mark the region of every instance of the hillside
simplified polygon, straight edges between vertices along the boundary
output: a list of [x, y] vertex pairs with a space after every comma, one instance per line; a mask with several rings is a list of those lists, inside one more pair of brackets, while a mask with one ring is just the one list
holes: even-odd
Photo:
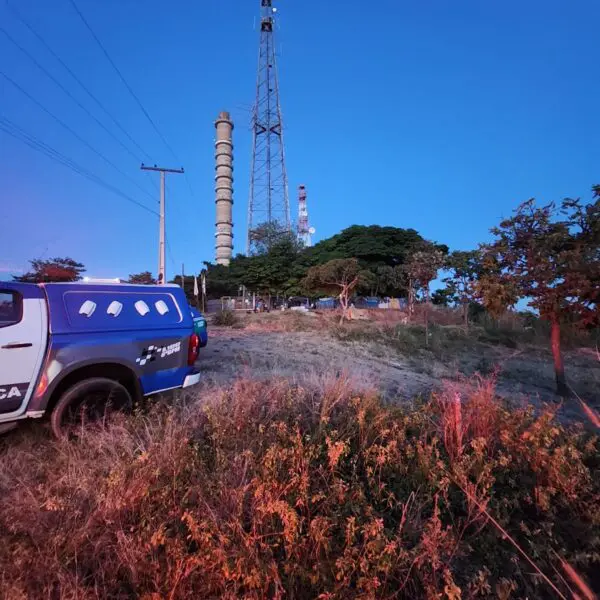
[[[432, 325], [428, 347], [425, 343], [425, 333], [422, 326], [407, 326], [392, 322], [351, 322], [339, 327], [334, 317], [326, 313], [316, 316], [289, 314], [241, 315], [236, 327], [210, 327], [211, 344], [203, 352], [202, 369], [208, 382], [222, 384], [240, 375], [264, 379], [280, 376], [295, 382], [308, 376], [318, 377], [324, 370], [351, 375], [354, 380], [363, 382], [366, 387], [375, 388], [386, 398], [407, 402], [417, 397], [426, 397], [446, 381], [460, 382], [475, 375], [495, 376], [497, 395], [516, 405], [532, 404], [539, 407], [546, 403], [557, 404], [560, 400], [556, 395], [551, 353], [546, 339], [528, 340], [527, 331], [517, 328], [513, 331], [475, 326], [467, 333], [458, 325]], [[571, 386], [575, 392], [595, 408], [600, 410], [600, 363], [591, 339], [587, 346], [571, 345], [564, 353]], [[582, 416], [577, 402], [570, 402], [562, 407], [561, 415], [576, 419]]]
[[[553, 382], [550, 356], [543, 347], [475, 326], [467, 336], [456, 326], [433, 325], [427, 348], [421, 327], [366, 322], [339, 324], [328, 315], [243, 315], [230, 327], [212, 327], [210, 343], [198, 361], [206, 377], [198, 390], [141, 406], [134, 415], [117, 418], [110, 427], [87, 430], [76, 443], [52, 440], [44, 429], [32, 426], [4, 436], [0, 453], [0, 569], [0, 596], [12, 600], [31, 598], [89, 599], [286, 598], [468, 598], [593, 597], [592, 589], [600, 590], [600, 445], [593, 425], [571, 400], [561, 405], [551, 393]], [[566, 353], [571, 385], [598, 405], [599, 363], [591, 349], [573, 348]]]

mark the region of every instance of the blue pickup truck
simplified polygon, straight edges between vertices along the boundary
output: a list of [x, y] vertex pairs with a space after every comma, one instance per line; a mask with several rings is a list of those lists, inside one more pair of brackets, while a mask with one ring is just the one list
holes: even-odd
[[195, 366], [201, 342], [198, 332], [198, 317], [193, 315], [182, 288], [168, 285], [157, 286], [117, 284], [59, 283], [33, 284], [0, 282], [0, 431], [12, 428], [21, 420], [49, 416], [53, 432], [60, 437], [83, 421], [104, 418], [109, 410], [128, 408], [139, 398], [168, 390], [192, 386], [200, 380], [200, 374]]

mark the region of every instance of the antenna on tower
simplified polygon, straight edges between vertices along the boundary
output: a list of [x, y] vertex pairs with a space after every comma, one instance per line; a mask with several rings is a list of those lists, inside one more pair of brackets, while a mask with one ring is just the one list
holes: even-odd
[[[262, 247], [269, 248], [274, 240], [273, 236], [282, 231], [291, 232], [291, 224], [287, 177], [283, 136], [283, 128], [280, 101], [274, 37], [274, 28], [276, 9], [273, 5], [273, 0], [261, 0], [260, 40], [255, 103], [252, 116], [253, 147], [248, 209], [247, 254], [252, 254], [258, 244]], [[258, 239], [259, 235], [265, 239]]]

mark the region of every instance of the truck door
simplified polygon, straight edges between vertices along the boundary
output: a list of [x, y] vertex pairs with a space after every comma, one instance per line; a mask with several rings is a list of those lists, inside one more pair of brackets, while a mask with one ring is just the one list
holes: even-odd
[[34, 388], [45, 350], [47, 330], [46, 306], [42, 291], [36, 286], [26, 286], [15, 284], [4, 284], [0, 281], [0, 422], [11, 420], [24, 412]]

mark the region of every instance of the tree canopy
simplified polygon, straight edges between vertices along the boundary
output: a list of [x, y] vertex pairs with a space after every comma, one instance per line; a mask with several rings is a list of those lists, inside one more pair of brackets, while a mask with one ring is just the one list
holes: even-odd
[[153, 276], [151, 272], [146, 271], [137, 274], [133, 274], [129, 276], [128, 282], [134, 284], [138, 284], [151, 285], [156, 284], [156, 280]]
[[558, 207], [553, 203], [540, 207], [532, 199], [520, 205], [513, 216], [491, 230], [496, 240], [483, 247], [485, 272], [480, 287], [484, 300], [496, 297], [503, 291], [504, 295], [525, 299], [532, 308], [539, 311], [540, 317], [550, 322], [552, 327], [552, 346], [558, 391], [564, 395], [567, 391], [561, 352], [560, 329], [565, 320], [576, 321], [582, 324], [599, 322], [600, 245], [600, 199], [585, 205], [578, 199], [566, 199]]
[[[404, 229], [390, 226], [384, 227], [376, 225], [366, 226], [354, 225], [306, 250], [303, 257], [309, 264], [323, 264], [330, 260], [341, 258], [356, 258], [362, 268], [368, 268], [372, 270], [382, 265], [394, 266], [403, 264], [416, 247], [424, 243], [424, 239], [413, 229]], [[438, 246], [442, 250], [447, 252], [447, 246]]]
[[273, 248], [282, 243], [298, 244], [295, 234], [284, 227], [283, 223], [276, 222], [265, 222], [258, 225], [250, 231], [250, 236], [251, 256], [268, 254]]
[[15, 281], [31, 283], [70, 282], [77, 281], [81, 279], [85, 269], [84, 265], [68, 257], [64, 258], [55, 258], [46, 260], [36, 259], [30, 261], [31, 270], [21, 276], [12, 277]]
[[[293, 236], [281, 233], [268, 250], [266, 245], [257, 247], [262, 251], [249, 257], [239, 255], [233, 258], [229, 267], [223, 267], [207, 263], [207, 289], [211, 297], [236, 294], [241, 285], [264, 294], [277, 295], [292, 295], [306, 292], [303, 282], [310, 268], [338, 259], [356, 259], [363, 274], [361, 278], [361, 289], [367, 293], [402, 294], [404, 289], [399, 278], [390, 277], [383, 267], [400, 267], [417, 248], [426, 242], [415, 230], [389, 227], [355, 225], [309, 248], [302, 248]], [[445, 252], [448, 247], [441, 245], [434, 246]]]
[[342, 321], [347, 313], [351, 294], [359, 284], [361, 279], [361, 270], [357, 259], [352, 258], [350, 259], [333, 259], [322, 265], [311, 267], [308, 271], [303, 284], [306, 289], [317, 292], [323, 292], [329, 295], [334, 295], [338, 297], [343, 311], [342, 316]]
[[600, 200], [588, 205], [582, 205], [580, 201], [567, 199], [562, 202], [559, 208], [553, 203], [539, 208], [532, 199], [524, 203], [515, 211], [515, 216], [500, 223], [492, 232], [496, 238], [494, 242], [484, 247], [484, 255], [490, 263], [497, 265], [494, 276], [500, 283], [511, 285], [519, 297], [526, 299], [531, 307], [537, 310], [544, 319], [561, 321], [567, 315], [574, 315], [585, 322], [597, 321], [598, 315], [598, 279], [600, 264]]
[[445, 291], [439, 291], [437, 296], [438, 301], [442, 302], [442, 297], [445, 301], [462, 307], [464, 325], [468, 327], [468, 310], [469, 304], [475, 300], [476, 288], [476, 283], [482, 272], [481, 257], [479, 251], [474, 250], [470, 251], [454, 251], [447, 256], [445, 263], [447, 274], [443, 281], [446, 285]]

